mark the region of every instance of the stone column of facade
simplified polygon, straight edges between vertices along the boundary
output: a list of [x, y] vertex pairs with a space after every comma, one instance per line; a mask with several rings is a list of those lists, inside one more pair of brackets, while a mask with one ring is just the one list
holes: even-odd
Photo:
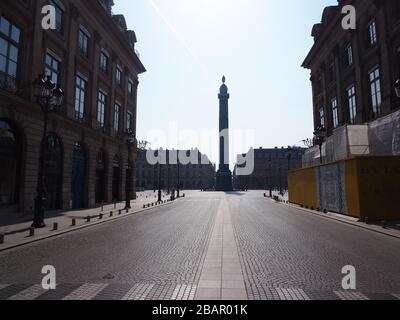
[[75, 83], [76, 79], [75, 54], [77, 49], [78, 33], [78, 25], [76, 21], [79, 17], [79, 12], [77, 8], [71, 5], [70, 19], [71, 19], [70, 27], [69, 31], [68, 48], [69, 46], [68, 55], [68, 59], [66, 63], [66, 69], [67, 71], [65, 84], [65, 88], [69, 88], [64, 93], [64, 97], [67, 110], [67, 114], [70, 119], [75, 119], [75, 108], [74, 104], [75, 94]]
[[341, 124], [344, 119], [343, 118], [343, 111], [345, 107], [345, 104], [343, 98], [342, 77], [342, 70], [340, 57], [340, 53], [345, 51], [341, 51], [341, 47], [337, 46], [335, 50], [334, 57], [335, 68], [336, 80], [336, 96], [338, 112], [338, 123]]
[[96, 30], [93, 35], [93, 42], [92, 49], [93, 47], [92, 57], [97, 57], [92, 60], [92, 76], [93, 80], [97, 80], [91, 82], [92, 88], [92, 94], [90, 99], [91, 103], [90, 114], [91, 114], [90, 118], [91, 128], [98, 128], [99, 126], [97, 119], [98, 97], [99, 88], [97, 79], [98, 79], [100, 63], [99, 59], [96, 59], [100, 56], [101, 46], [100, 48], [101, 36]]
[[85, 137], [84, 142], [87, 149], [87, 155], [88, 167], [87, 174], [86, 178], [88, 182], [87, 204], [90, 209], [96, 205], [95, 197], [96, 171], [97, 154], [100, 148], [98, 141], [95, 137]]
[[[352, 36], [353, 61], [355, 70], [355, 84], [354, 82], [356, 93], [356, 103], [357, 109], [356, 107], [357, 113], [355, 123], [359, 124], [363, 123], [367, 116], [365, 108], [363, 108], [364, 104], [363, 89], [363, 77], [360, 64], [361, 60], [361, 56], [362, 40], [359, 36]], [[349, 110], [347, 110], [348, 115]]]
[[385, 11], [385, 7], [378, 1], [377, 22], [377, 27], [380, 34], [378, 35], [380, 44], [380, 70], [381, 84], [382, 104], [381, 108], [384, 115], [389, 114], [392, 109], [392, 92], [394, 85], [392, 82], [392, 78], [390, 64], [390, 57], [388, 45], [387, 41], [388, 37], [387, 26], [387, 19]]
[[[43, 131], [43, 119], [42, 114], [38, 105], [32, 105], [35, 111], [32, 117], [33, 118], [22, 116], [18, 119], [14, 119], [17, 115], [12, 111], [11, 104], [9, 117], [18, 121], [25, 132], [25, 162], [23, 178], [23, 202], [22, 200], [23, 206], [21, 209], [26, 213], [33, 213], [34, 203], [34, 199], [36, 195], [37, 181], [37, 174], [39, 163], [39, 157], [40, 143]], [[43, 38], [43, 32], [40, 19], [36, 19], [32, 39], [29, 40], [32, 41], [32, 68], [30, 78], [27, 79], [27, 83], [32, 83], [37, 76], [43, 72], [43, 68], [40, 57], [42, 56]], [[41, 12], [41, 5], [43, 1], [38, 1], [37, 6], [35, 9], [35, 15], [40, 18]], [[35, 99], [31, 95], [31, 102], [34, 103]]]

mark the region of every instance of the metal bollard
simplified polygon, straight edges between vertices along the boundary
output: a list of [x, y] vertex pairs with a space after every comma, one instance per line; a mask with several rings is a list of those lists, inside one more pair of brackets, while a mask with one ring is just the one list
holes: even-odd
[[33, 237], [35, 233], [35, 228], [31, 227], [29, 230], [29, 237]]
[[89, 216], [87, 216], [86, 221], [88, 224], [91, 220], [91, 217]]
[[54, 222], [56, 223], [53, 223], [53, 231], [57, 231], [58, 229], [58, 223]]
[[72, 220], [71, 226], [76, 226], [76, 220], [74, 217]]
[[118, 213], [118, 215], [121, 215], [122, 214], [122, 210], [119, 210]]
[[102, 220], [103, 218], [103, 214], [99, 214], [99, 219]]
[[5, 239], [5, 234], [4, 233], [0, 233], [0, 244], [3, 244]]
[[113, 211], [110, 212], [110, 217], [113, 217]]

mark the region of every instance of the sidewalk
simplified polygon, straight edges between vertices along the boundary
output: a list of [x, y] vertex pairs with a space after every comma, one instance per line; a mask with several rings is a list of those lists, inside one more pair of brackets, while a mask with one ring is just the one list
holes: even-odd
[[[277, 195], [282, 202], [279, 202], [280, 204], [288, 206], [325, 218], [338, 221], [358, 227], [390, 236], [400, 239], [400, 221], [386, 221], [384, 227], [381, 222], [377, 221], [373, 221], [366, 223], [357, 218], [337, 213], [331, 212], [326, 212], [326, 213], [304, 208], [294, 204], [288, 203], [288, 192], [283, 196], [278, 193], [280, 192], [273, 192], [273, 196]], [[271, 201], [276, 201], [268, 197], [270, 192], [266, 192], [267, 199]]]
[[[68, 232], [115, 219], [124, 216], [136, 213], [154, 207], [150, 205], [157, 203], [157, 192], [146, 191], [137, 193], [137, 199], [131, 201], [131, 208], [127, 213], [125, 209], [125, 201], [114, 204], [109, 204], [91, 209], [63, 211], [46, 212], [46, 217], [45, 221], [46, 227], [34, 230], [34, 236], [30, 235], [33, 216], [15, 213], [11, 214], [5, 214], [1, 216], [0, 225], [0, 251], [2, 251], [17, 246]], [[163, 193], [163, 203], [158, 205], [164, 205], [169, 203], [170, 196]], [[54, 223], [58, 223], [57, 230], [54, 230]], [[4, 236], [3, 243], [1, 243], [1, 236]], [[73, 219], [75, 219], [75, 225], [73, 225]], [[90, 222], [87, 221], [90, 216]]]

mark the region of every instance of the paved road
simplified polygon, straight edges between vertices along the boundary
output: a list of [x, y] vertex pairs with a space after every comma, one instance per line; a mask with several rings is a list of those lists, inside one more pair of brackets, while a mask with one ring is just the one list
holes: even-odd
[[[211, 193], [189, 192], [188, 197], [168, 206], [158, 208], [116, 221], [75, 232], [0, 254], [0, 299], [247, 299], [400, 299], [400, 240], [317, 216], [264, 199], [261, 192], [237, 193]], [[353, 265], [357, 271], [357, 291], [343, 292], [341, 285], [341, 268], [346, 265]], [[57, 272], [57, 290], [44, 292], [41, 288], [41, 268], [45, 265], [54, 265]]]

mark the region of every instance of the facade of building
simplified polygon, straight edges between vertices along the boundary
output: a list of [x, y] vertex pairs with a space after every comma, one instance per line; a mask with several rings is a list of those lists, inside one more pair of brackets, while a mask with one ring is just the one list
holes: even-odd
[[[124, 199], [128, 150], [124, 133], [129, 129], [136, 133], [136, 122], [138, 75], [146, 71], [135, 51], [136, 34], [127, 28], [124, 16], [111, 14], [112, 0], [79, 1], [67, 0], [18, 0], [0, 2], [0, 212], [33, 212], [38, 177], [39, 155], [44, 126], [44, 116], [32, 93], [32, 83], [41, 73], [47, 76], [65, 92], [63, 106], [49, 115], [48, 134], [43, 144], [45, 149], [44, 183], [47, 210], [88, 208], [100, 203]], [[56, 14], [56, 28], [47, 30], [42, 28], [42, 7], [50, 4], [54, 6]], [[136, 148], [132, 148], [131, 159], [135, 159]]]
[[[311, 70], [311, 79], [313, 94], [314, 129], [321, 126], [327, 130], [327, 140], [323, 147], [323, 157], [326, 162], [337, 161], [358, 155], [393, 155], [400, 154], [400, 101], [396, 94], [395, 83], [400, 77], [400, 2], [396, 0], [338, 0], [338, 5], [325, 8], [321, 22], [313, 26], [312, 33], [314, 44], [302, 66]], [[345, 16], [341, 12], [344, 5], [353, 5], [356, 10], [356, 30], [345, 30], [342, 26], [342, 20]], [[319, 163], [319, 147], [314, 147], [305, 153], [305, 166]]]
[[253, 190], [280, 190], [287, 190], [288, 184], [288, 171], [301, 168], [302, 164], [302, 156], [304, 152], [304, 149], [299, 147], [283, 148], [277, 148], [267, 149], [261, 148], [254, 150], [254, 172], [250, 175], [245, 175], [241, 176], [237, 174], [237, 166], [235, 166], [234, 175], [234, 185], [235, 189], [240, 190], [246, 189]]
[[158, 190], [159, 176], [160, 179], [161, 188], [165, 190], [177, 189], [178, 181], [180, 182], [180, 188], [183, 190], [211, 190], [215, 188], [215, 164], [211, 163], [206, 156], [198, 152], [198, 159], [197, 163], [184, 164], [180, 161], [172, 161], [172, 159], [177, 159], [168, 153], [171, 152], [188, 155], [192, 150], [178, 150], [167, 151], [166, 164], [156, 165], [149, 164], [146, 155], [147, 150], [139, 150], [136, 165], [136, 190]]

